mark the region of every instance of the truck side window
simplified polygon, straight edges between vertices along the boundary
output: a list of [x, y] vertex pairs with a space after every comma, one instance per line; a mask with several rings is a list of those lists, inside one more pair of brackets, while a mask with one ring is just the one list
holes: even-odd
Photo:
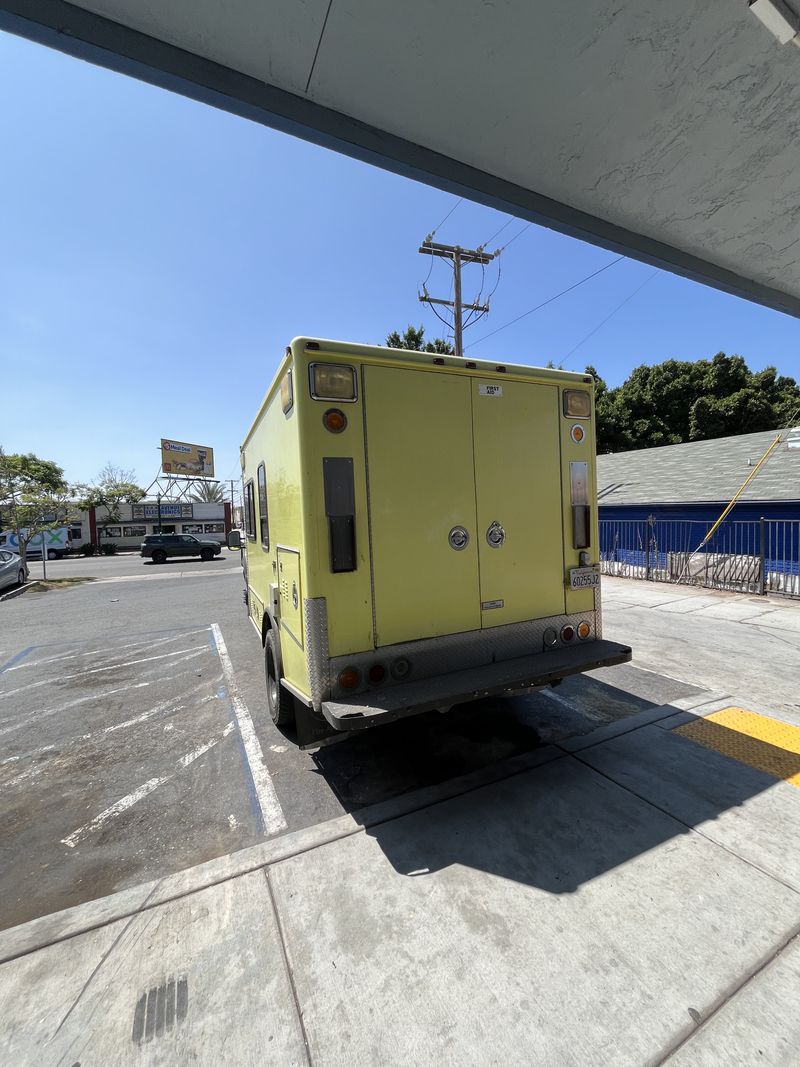
[[260, 530], [261, 541], [264, 548], [269, 549], [269, 536], [267, 494], [265, 467], [263, 461], [259, 466], [257, 472], [258, 488]]
[[246, 532], [248, 539], [255, 540], [255, 514], [253, 484], [252, 478], [246, 483], [245, 490], [245, 520]]

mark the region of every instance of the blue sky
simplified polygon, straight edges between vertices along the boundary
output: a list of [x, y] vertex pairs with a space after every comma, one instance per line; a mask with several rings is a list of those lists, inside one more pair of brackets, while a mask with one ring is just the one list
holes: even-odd
[[[134, 469], [145, 486], [156, 475], [161, 436], [212, 445], [221, 479], [238, 475], [238, 447], [288, 340], [301, 333], [380, 344], [390, 329], [423, 323], [431, 337], [441, 333], [438, 322], [416, 297], [429, 265], [417, 252], [418, 243], [452, 208], [455, 197], [13, 37], [0, 33], [0, 142], [3, 146], [0, 193], [4, 219], [0, 263], [0, 360], [7, 369], [0, 406], [0, 442], [7, 451], [31, 451], [61, 463], [71, 480], [91, 480], [107, 461]], [[568, 369], [594, 364], [610, 384], [618, 384], [639, 363], [710, 357], [718, 350], [741, 353], [755, 369], [774, 363], [785, 374], [796, 375], [800, 322], [661, 271], [656, 276], [569, 357]], [[533, 226], [513, 242], [502, 257], [502, 276], [488, 316], [464, 337], [472, 355], [531, 364], [561, 361], [654, 271], [627, 259], [551, 305], [481, 342], [485, 335], [615, 258], [611, 253]], [[439, 230], [436, 239], [474, 247], [500, 228], [508, 217], [464, 201]], [[435, 266], [428, 288], [445, 296], [451, 280], [442, 263]], [[465, 299], [477, 295], [479, 269], [465, 268]], [[525, 225], [514, 219], [497, 240], [502, 244]]]

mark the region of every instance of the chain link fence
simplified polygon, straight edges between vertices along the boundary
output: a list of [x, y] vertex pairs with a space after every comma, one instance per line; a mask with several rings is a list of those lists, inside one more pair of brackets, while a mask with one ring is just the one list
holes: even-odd
[[644, 520], [600, 520], [600, 566], [603, 574], [761, 594], [775, 593], [800, 598], [800, 520], [762, 520], [722, 523], [706, 543], [703, 543], [714, 523], [694, 520], [658, 520], [652, 516]]

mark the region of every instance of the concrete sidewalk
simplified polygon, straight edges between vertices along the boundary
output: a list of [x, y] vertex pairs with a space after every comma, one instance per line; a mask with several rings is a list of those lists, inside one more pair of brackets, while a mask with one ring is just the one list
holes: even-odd
[[205, 1064], [346, 1065], [626, 1064], [735, 1065], [797, 1063], [800, 1028], [796, 999], [800, 969], [800, 789], [800, 729], [726, 709], [736, 701], [708, 693], [656, 708], [586, 735], [284, 837], [144, 886], [30, 922], [0, 934], [0, 1060], [11, 1065]]

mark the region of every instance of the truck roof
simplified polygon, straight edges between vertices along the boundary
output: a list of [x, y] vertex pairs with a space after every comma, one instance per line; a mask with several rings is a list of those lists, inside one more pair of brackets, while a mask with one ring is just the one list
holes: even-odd
[[493, 359], [481, 359], [372, 345], [308, 336], [298, 336], [293, 339], [276, 371], [275, 375], [241, 446], [246, 445], [265, 408], [278, 388], [287, 363], [297, 349], [313, 352], [317, 358], [351, 356], [360, 360], [395, 365], [424, 366], [430, 369], [433, 364], [444, 373], [454, 371], [471, 373], [477, 377], [503, 379], [533, 379], [566, 384], [591, 383], [592, 379], [582, 373], [550, 368], [503, 362]]

